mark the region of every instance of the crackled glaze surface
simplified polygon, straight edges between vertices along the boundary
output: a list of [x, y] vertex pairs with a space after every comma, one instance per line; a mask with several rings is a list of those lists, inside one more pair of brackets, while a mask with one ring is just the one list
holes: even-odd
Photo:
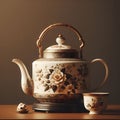
[[60, 61], [53, 62], [49, 61], [37, 61], [33, 63], [33, 71], [34, 89], [34, 93], [37, 94], [43, 95], [52, 94], [65, 94], [67, 95], [72, 94], [76, 94], [80, 93], [85, 92], [87, 88], [86, 87], [86, 79], [88, 72], [87, 64], [85, 63], [80, 62], [72, 63], [67, 63]]

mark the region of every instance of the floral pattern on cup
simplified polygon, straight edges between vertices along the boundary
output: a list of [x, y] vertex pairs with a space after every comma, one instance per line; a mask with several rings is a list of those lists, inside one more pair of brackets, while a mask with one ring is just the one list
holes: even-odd
[[95, 99], [97, 98], [92, 98], [91, 101], [91, 103], [88, 103], [86, 106], [93, 109], [96, 109], [104, 105], [103, 103], [104, 103], [103, 99], [101, 98]]
[[98, 94], [90, 95], [84, 95], [83, 93], [84, 97], [84, 105], [86, 109], [90, 111], [89, 115], [90, 114], [98, 114], [102, 113], [103, 109], [104, 111], [107, 105], [107, 98], [108, 94], [103, 94], [105, 93], [101, 94], [97, 93]]
[[86, 64], [81, 64], [79, 67], [78, 64], [57, 64], [53, 66], [45, 66], [45, 68], [41, 68], [41, 69], [39, 68], [36, 72], [36, 77], [35, 82], [37, 82], [36, 85], [38, 84], [38, 88], [36, 89], [40, 89], [39, 88], [40, 83], [43, 87], [44, 85], [44, 92], [51, 90], [54, 92], [52, 93], [58, 93], [71, 94], [83, 92], [80, 90], [86, 90], [86, 83], [85, 79], [88, 73], [88, 69]]

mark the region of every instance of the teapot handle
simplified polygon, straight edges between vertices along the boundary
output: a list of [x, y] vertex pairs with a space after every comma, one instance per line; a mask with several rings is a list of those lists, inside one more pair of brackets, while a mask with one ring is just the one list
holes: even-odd
[[43, 57], [42, 45], [41, 45], [43, 38], [43, 37], [47, 31], [53, 28], [53, 27], [62, 26], [67, 27], [74, 31], [78, 37], [79, 41], [81, 42], [80, 49], [80, 57], [82, 60], [82, 48], [83, 48], [85, 43], [84, 42], [81, 35], [77, 29], [70, 25], [62, 23], [56, 23], [54, 24], [53, 24], [45, 28], [40, 35], [36, 43], [38, 48], [39, 48], [39, 57]]
[[92, 90], [90, 91], [94, 91], [102, 87], [105, 83], [108, 77], [108, 70], [109, 72], [108, 67], [106, 63], [103, 59], [97, 58], [98, 59], [93, 59], [91, 62], [91, 63], [98, 62], [102, 63], [104, 66], [105, 70], [105, 74], [104, 78], [98, 86]]

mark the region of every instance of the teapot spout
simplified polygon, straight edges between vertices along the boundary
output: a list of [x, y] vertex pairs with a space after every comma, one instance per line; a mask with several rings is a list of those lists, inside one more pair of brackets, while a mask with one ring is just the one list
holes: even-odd
[[30, 95], [32, 96], [33, 94], [33, 81], [30, 76], [26, 67], [23, 62], [19, 59], [13, 59], [12, 62], [18, 65], [20, 69], [21, 73], [21, 85], [22, 89], [25, 94]]

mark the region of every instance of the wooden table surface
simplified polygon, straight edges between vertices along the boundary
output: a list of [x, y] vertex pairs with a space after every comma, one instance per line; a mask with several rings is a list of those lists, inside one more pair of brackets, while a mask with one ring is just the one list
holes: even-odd
[[[120, 105], [110, 105], [108, 106], [106, 111], [103, 114], [99, 115], [90, 115], [87, 113], [52, 113], [40, 112], [36, 112], [31, 109], [31, 111], [29, 113], [25, 114], [23, 114], [16, 112], [17, 105], [0, 105], [0, 119], [120, 119]], [[29, 106], [30, 108], [32, 107], [30, 106]]]

